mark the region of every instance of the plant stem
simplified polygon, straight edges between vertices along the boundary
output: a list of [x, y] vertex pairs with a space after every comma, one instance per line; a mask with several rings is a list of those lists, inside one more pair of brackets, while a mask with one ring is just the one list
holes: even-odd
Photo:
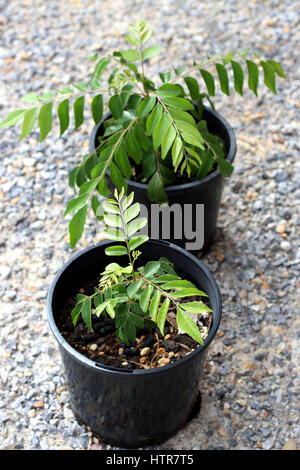
[[[170, 83], [174, 83], [178, 80], [185, 77], [198, 70], [202, 67], [206, 67], [209, 65], [214, 64], [219, 61], [223, 61], [224, 57], [221, 56], [217, 57], [216, 56], [210, 58], [206, 61], [202, 61], [198, 64], [195, 65], [187, 71], [177, 76], [172, 80], [171, 79]], [[235, 56], [234, 54], [230, 60], [233, 60], [238, 59], [242, 57], [244, 58], [242, 54], [236, 54]], [[253, 59], [253, 57], [250, 58]]]
[[132, 259], [130, 250], [129, 245], [129, 241], [126, 228], [128, 227], [124, 218], [124, 213], [121, 202], [121, 198], [118, 202], [120, 213], [120, 215], [122, 226], [123, 231], [125, 238], [126, 247], [129, 260], [129, 263], [132, 267], [132, 273], [133, 279], [135, 279], [134, 264], [133, 260]]
[[175, 304], [176, 308], [180, 308], [180, 304], [178, 304], [174, 298], [169, 294], [158, 286], [158, 285], [147, 279], [143, 276], [141, 276], [141, 280], [142, 279], [147, 283], [151, 285], [157, 289], [161, 292], [163, 296], [169, 298], [170, 301]]

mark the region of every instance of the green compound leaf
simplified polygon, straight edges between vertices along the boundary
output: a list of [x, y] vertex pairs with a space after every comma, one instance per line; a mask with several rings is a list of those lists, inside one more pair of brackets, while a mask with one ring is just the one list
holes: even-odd
[[229, 96], [230, 92], [229, 91], [229, 81], [227, 71], [223, 64], [217, 63], [215, 64], [220, 83], [220, 84], [222, 92]]
[[130, 251], [134, 250], [135, 249], [142, 244], [149, 240], [149, 237], [146, 235], [141, 235], [130, 239], [129, 242], [129, 247]]
[[156, 274], [158, 270], [159, 270], [161, 265], [160, 261], [151, 261], [146, 264], [144, 272], [144, 277], [147, 279], [152, 278], [154, 274]]
[[132, 235], [140, 230], [147, 225], [148, 221], [146, 217], [142, 217], [140, 218], [132, 221], [127, 225], [127, 229], [126, 229], [128, 237], [131, 237]]
[[154, 56], [157, 55], [160, 50], [160, 46], [154, 46], [146, 48], [145, 48], [142, 53], [142, 57], [144, 61], [145, 60]]
[[209, 72], [203, 69], [200, 69], [200, 73], [204, 81], [208, 91], [209, 95], [214, 96], [215, 96], [215, 83], [213, 75]]
[[130, 163], [126, 152], [123, 146], [124, 145], [119, 145], [115, 153], [115, 161], [122, 172], [125, 178], [130, 179], [131, 177], [132, 171]]
[[168, 97], [163, 99], [164, 103], [169, 107], [170, 107], [183, 110], [184, 111], [190, 110], [194, 110], [194, 106], [190, 101], [180, 97]]
[[166, 159], [165, 158], [173, 143], [176, 136], [176, 131], [174, 127], [172, 126], [170, 126], [163, 137], [161, 144], [161, 155], [162, 159]]
[[162, 115], [163, 111], [163, 107], [158, 103], [154, 108], [151, 113], [148, 117], [146, 123], [146, 127], [147, 133], [149, 136], [153, 134], [154, 129], [159, 121]]
[[177, 169], [182, 160], [183, 156], [183, 145], [182, 140], [178, 135], [175, 140], [172, 147], [172, 161], [175, 171], [177, 171]]
[[106, 225], [116, 228], [118, 227], [122, 227], [122, 223], [121, 219], [118, 215], [114, 214], [104, 214], [104, 221]]
[[148, 307], [151, 295], [153, 290], [153, 286], [150, 284], [149, 283], [145, 289], [144, 289], [139, 302], [141, 308], [144, 313], [145, 313], [148, 311]]
[[243, 96], [243, 89], [244, 77], [244, 73], [242, 68], [238, 62], [232, 60], [231, 63], [233, 71], [234, 79], [234, 86], [236, 91], [242, 96]]
[[276, 77], [274, 69], [270, 63], [264, 61], [260, 61], [261, 64], [263, 68], [264, 74], [264, 82], [267, 87], [275, 94], [277, 94], [276, 87]]
[[105, 249], [105, 254], [109, 256], [120, 256], [125, 255], [127, 254], [127, 250], [125, 246], [118, 245], [116, 246], [112, 246]]
[[171, 120], [167, 113], [163, 113], [163, 114], [160, 119], [157, 123], [154, 129], [153, 134], [153, 144], [154, 150], [157, 150], [158, 148], [161, 144], [163, 138], [167, 130], [172, 124]]
[[217, 162], [220, 173], [225, 177], [230, 177], [233, 172], [234, 168], [232, 164], [223, 158], [222, 157], [218, 157], [217, 159], [216, 157], [216, 162]]
[[184, 298], [184, 297], [196, 295], [203, 296], [207, 297], [207, 294], [204, 292], [196, 288], [184, 288], [180, 290], [172, 293], [172, 297], [175, 298]]
[[196, 301], [192, 301], [194, 302], [186, 302], [181, 304], [180, 307], [185, 310], [190, 312], [191, 313], [198, 313], [210, 312], [214, 311], [212, 310], [202, 302]]
[[177, 314], [176, 319], [178, 327], [179, 328], [181, 329], [190, 336], [196, 341], [202, 345], [204, 344], [202, 336], [198, 327], [196, 324], [189, 315], [184, 312], [181, 308], [177, 308]]
[[0, 127], [9, 127], [14, 125], [21, 120], [24, 115], [27, 111], [27, 109], [20, 109], [22, 110], [17, 110], [12, 112], [0, 123]]
[[65, 211], [64, 216], [68, 215], [70, 213], [78, 210], [82, 208], [85, 204], [88, 199], [89, 195], [90, 194], [86, 193], [82, 195], [72, 199], [68, 202], [67, 207]]
[[257, 92], [259, 75], [259, 70], [257, 64], [256, 65], [253, 61], [247, 60], [246, 61], [248, 72], [248, 86], [251, 91], [257, 96]]
[[137, 164], [141, 163], [143, 155], [142, 151], [134, 135], [134, 132], [131, 132], [127, 134], [125, 141], [125, 145], [128, 155], [133, 158], [133, 159]]
[[99, 221], [103, 221], [104, 211], [102, 207], [101, 204], [97, 198], [97, 197], [93, 195], [91, 199], [91, 206], [94, 213], [96, 217]]
[[51, 102], [52, 103], [47, 103], [43, 105], [40, 109], [39, 116], [40, 138], [40, 142], [42, 142], [51, 130], [52, 126], [52, 115], [53, 103]]
[[59, 104], [57, 109], [60, 125], [60, 136], [68, 129], [69, 125], [69, 99], [66, 99]]
[[36, 107], [27, 111], [24, 116], [22, 131], [20, 138], [20, 140], [21, 140], [29, 134], [30, 134], [34, 127], [37, 115], [38, 108]]
[[87, 211], [87, 205], [85, 205], [75, 214], [71, 220], [69, 225], [70, 241], [70, 246], [72, 250], [75, 246], [78, 240], [81, 238], [83, 231], [85, 223]]
[[166, 202], [168, 201], [168, 197], [166, 192], [164, 188], [164, 184], [161, 175], [156, 171], [151, 178], [148, 184], [147, 192], [149, 197], [150, 201], [152, 201], [160, 203]]
[[114, 241], [125, 241], [125, 237], [122, 231], [121, 230], [111, 229], [104, 229], [103, 232], [104, 236], [105, 234], [107, 238]]
[[127, 291], [128, 295], [130, 299], [133, 299], [141, 287], [143, 283], [143, 280], [141, 279], [135, 282], [134, 282], [128, 286]]
[[150, 303], [149, 312], [151, 319], [156, 322], [157, 320], [157, 316], [159, 304], [161, 296], [161, 293], [157, 288], [156, 291]]
[[112, 96], [111, 96], [108, 103], [108, 106], [114, 118], [117, 119], [121, 118], [121, 117], [123, 113], [123, 104], [120, 95], [116, 94]]
[[124, 212], [132, 203], [134, 198], [134, 192], [131, 192], [129, 196], [122, 201], [122, 208]]
[[152, 35], [153, 32], [151, 28], [147, 30], [142, 34], [141, 39], [142, 44], [148, 41]]
[[96, 95], [93, 99], [91, 104], [92, 114], [94, 121], [96, 125], [102, 120], [103, 114], [103, 95]]
[[82, 303], [77, 303], [73, 310], [71, 312], [71, 316], [74, 327], [76, 326], [81, 313], [82, 305]]
[[194, 77], [185, 77], [184, 80], [189, 90], [190, 95], [191, 97], [194, 101], [198, 101], [200, 98], [200, 94], [199, 85], [197, 81]]
[[275, 72], [278, 76], [282, 78], [286, 78], [286, 76], [281, 66], [277, 61], [273, 60], [268, 60], [267, 62], [272, 66]]
[[83, 96], [79, 96], [75, 101], [73, 106], [74, 110], [75, 122], [75, 129], [77, 129], [84, 121], [84, 107], [85, 97]]
[[101, 58], [97, 63], [94, 69], [91, 79], [92, 82], [97, 82], [100, 78], [103, 73], [109, 64], [111, 62], [107, 59], [103, 58]]
[[120, 191], [123, 187], [127, 192], [127, 184], [122, 174], [117, 165], [113, 162], [112, 162], [109, 169], [110, 173], [110, 177], [113, 183], [118, 189]]
[[134, 49], [127, 49], [129, 50], [121, 51], [120, 52], [122, 56], [125, 60], [135, 62], [133, 61], [138, 61], [140, 57], [138, 51]]
[[84, 194], [92, 192], [96, 187], [98, 182], [98, 178], [95, 178], [89, 181], [84, 182], [80, 187], [79, 196], [84, 195]]
[[90, 331], [92, 331], [91, 308], [91, 298], [90, 298], [82, 305], [81, 314], [82, 318], [84, 322]]
[[164, 83], [157, 91], [157, 94], [162, 98], [173, 97], [180, 96], [182, 93], [182, 88], [180, 85], [168, 83]]
[[25, 102], [30, 103], [38, 103], [39, 101], [39, 99], [37, 95], [35, 94], [37, 93], [30, 93], [28, 94], [24, 96], [23, 96], [22, 100]]
[[140, 212], [140, 204], [138, 203], [136, 203], [132, 205], [125, 211], [124, 215], [124, 219], [125, 223], [129, 223], [130, 221], [138, 216]]
[[195, 288], [194, 284], [189, 281], [178, 279], [180, 280], [172, 280], [166, 283], [161, 286], [164, 290], [174, 289], [191, 288]]
[[138, 106], [137, 111], [138, 115], [141, 119], [147, 116], [151, 111], [156, 103], [156, 98], [152, 96], [150, 96], [143, 99]]
[[157, 317], [157, 324], [159, 328], [162, 335], [163, 337], [164, 335], [164, 328], [165, 322], [169, 307], [170, 303], [170, 299], [168, 298], [166, 298], [163, 303], [161, 307], [158, 312]]

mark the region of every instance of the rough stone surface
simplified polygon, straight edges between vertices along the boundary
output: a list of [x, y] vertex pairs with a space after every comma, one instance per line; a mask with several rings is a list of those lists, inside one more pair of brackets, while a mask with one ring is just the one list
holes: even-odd
[[[218, 93], [215, 100], [216, 109], [233, 125], [238, 142], [235, 172], [225, 186], [219, 218], [219, 231], [215, 246], [203, 259], [215, 276], [223, 295], [223, 316], [220, 329], [209, 351], [201, 385], [202, 405], [200, 413], [182, 430], [159, 447], [166, 449], [299, 449], [299, 342], [300, 332], [299, 309], [299, 272], [300, 250], [297, 235], [299, 199], [299, 61], [296, 54], [299, 49], [298, 12], [300, 8], [298, 0], [230, 1], [126, 0], [122, 2], [101, 1], [101, 8], [92, 0], [37, 2], [33, 0], [0, 0], [0, 98], [0, 121], [11, 109], [20, 108], [19, 98], [27, 93], [53, 90], [71, 83], [85, 81], [93, 66], [85, 59], [93, 52], [104, 53], [126, 45], [123, 36], [129, 23], [142, 18], [150, 20], [161, 46], [169, 52], [152, 60], [154, 71], [164, 71], [214, 52], [255, 50], [282, 63], [288, 78], [278, 82], [278, 95], [274, 96], [261, 86], [257, 100], [248, 90], [243, 98], [234, 93], [230, 99]], [[38, 131], [19, 143], [20, 129], [0, 129], [0, 208], [1, 222], [0, 245], [1, 262], [0, 307], [0, 449], [109, 449], [84, 426], [78, 424], [70, 408], [58, 348], [49, 330], [45, 310], [45, 298], [50, 283], [59, 268], [72, 254], [68, 244], [68, 219], [63, 218], [64, 208], [72, 193], [67, 187], [68, 172], [82, 157], [88, 146], [88, 137], [93, 125], [90, 118], [79, 132], [68, 131], [60, 140], [57, 123], [46, 142], [39, 143]], [[101, 229], [90, 215], [83, 240], [75, 247], [77, 251], [101, 239]]]

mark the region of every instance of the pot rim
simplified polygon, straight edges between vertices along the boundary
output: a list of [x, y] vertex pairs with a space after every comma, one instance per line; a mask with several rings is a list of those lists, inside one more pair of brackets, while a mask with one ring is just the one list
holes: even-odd
[[109, 241], [104, 241], [82, 250], [69, 259], [60, 269], [53, 280], [48, 291], [47, 300], [47, 315], [50, 328], [55, 338], [58, 342], [60, 346], [64, 348], [74, 359], [88, 367], [114, 374], [130, 375], [129, 372], [135, 375], [141, 375], [157, 373], [161, 373], [179, 366], [184, 363], [190, 360], [208, 347], [216, 333], [220, 324], [222, 307], [221, 295], [217, 284], [213, 276], [204, 263], [180, 247], [164, 240], [150, 239], [147, 243], [164, 245], [177, 251], [179, 255], [184, 256], [196, 264], [205, 274], [212, 286], [216, 300], [215, 317], [211, 328], [208, 335], [204, 341], [204, 346], [199, 345], [191, 353], [171, 364], [158, 368], [140, 370], [136, 369], [128, 371], [113, 367], [100, 364], [88, 358], [74, 349], [65, 339], [60, 332], [55, 322], [52, 309], [52, 301], [54, 292], [57, 282], [64, 271], [78, 258], [88, 252], [98, 247], [105, 246], [115, 242]]
[[[203, 105], [203, 109], [208, 113], [214, 116], [222, 124], [226, 131], [228, 135], [229, 148], [227, 153], [226, 160], [231, 163], [232, 163], [235, 157], [237, 149], [236, 137], [233, 129], [226, 119], [220, 114], [216, 111], [209, 107]], [[218, 167], [217, 169], [203, 178], [198, 180], [186, 183], [175, 185], [166, 186], [165, 189], [167, 192], [179, 192], [191, 189], [201, 184], [204, 184], [208, 182], [217, 177], [220, 173]], [[95, 150], [95, 141], [97, 134], [98, 130], [106, 119], [107, 119], [111, 116], [111, 112], [107, 112], [104, 116], [102, 120], [94, 127], [90, 136], [90, 147], [89, 149], [91, 153]], [[133, 191], [136, 189], [146, 191], [148, 184], [144, 183], [137, 182], [124, 178], [127, 184], [131, 186]], [[109, 170], [105, 171], [109, 174]]]

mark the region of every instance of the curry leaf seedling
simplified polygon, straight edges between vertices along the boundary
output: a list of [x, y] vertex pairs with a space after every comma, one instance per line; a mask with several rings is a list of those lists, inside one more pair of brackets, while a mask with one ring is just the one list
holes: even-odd
[[[135, 342], [137, 329], [142, 329], [147, 325], [157, 326], [164, 336], [164, 328], [170, 305], [176, 306], [176, 320], [178, 327], [199, 343], [203, 344], [202, 334], [197, 325], [188, 313], [213, 312], [200, 298], [208, 296], [191, 282], [180, 278], [169, 261], [164, 258], [146, 263], [137, 267], [137, 261], [141, 253], [139, 247], [148, 240], [148, 236], [136, 234], [147, 222], [147, 218], [139, 217], [140, 207], [138, 203], [133, 203], [134, 193], [125, 198], [123, 188], [120, 193], [115, 189], [114, 199], [106, 199], [103, 205], [105, 211], [104, 216], [104, 222], [106, 226], [104, 232], [107, 238], [117, 243], [105, 249], [105, 255], [123, 257], [127, 262], [124, 267], [115, 262], [109, 263], [101, 274], [98, 284], [91, 295], [78, 294], [76, 305], [70, 314], [75, 327], [80, 316], [87, 327], [92, 331], [92, 312], [98, 316], [108, 315], [115, 320], [116, 332], [117, 337], [124, 343], [129, 344]], [[183, 299], [188, 297], [197, 298], [198, 300], [184, 302]]]
[[[96, 125], [103, 119], [104, 102], [108, 107], [111, 115], [104, 120], [102, 133], [95, 152], [84, 156], [83, 161], [70, 172], [69, 184], [78, 194], [68, 205], [66, 213], [75, 213], [70, 223], [73, 234], [71, 241], [72, 248], [82, 234], [89, 204], [96, 215], [100, 203], [96, 195], [107, 196], [110, 192], [106, 179], [107, 171], [117, 190], [127, 189], [127, 180], [133, 180], [138, 173], [140, 182], [147, 184], [148, 197], [151, 201], [161, 204], [168, 200], [165, 187], [181, 179], [201, 179], [217, 166], [223, 176], [230, 177], [234, 167], [226, 160], [226, 151], [221, 138], [211, 133], [203, 116], [203, 104], [205, 100], [213, 107], [212, 99], [218, 90], [228, 96], [233, 89], [242, 96], [246, 86], [257, 96], [260, 75], [270, 92], [276, 93], [276, 77], [286, 78], [284, 72], [278, 61], [259, 58], [258, 54], [251, 54], [247, 51], [208, 56], [201, 60], [195, 60], [190, 68], [181, 67], [160, 73], [155, 82], [145, 74], [150, 60], [161, 51], [159, 46], [147, 44], [152, 36], [152, 30], [145, 20], [129, 26], [129, 33], [126, 37], [130, 47], [99, 58], [94, 53], [89, 59], [96, 62], [89, 81], [85, 83], [72, 84], [53, 93], [49, 92], [41, 95], [30, 93], [23, 97], [24, 105], [21, 109], [12, 112], [0, 123], [0, 127], [12, 126], [23, 120], [21, 140], [33, 131], [37, 121], [40, 132], [40, 141], [44, 140], [51, 130], [56, 108], [60, 127], [60, 136], [71, 126], [70, 114], [74, 114], [74, 128], [79, 128], [84, 121], [87, 98], [91, 99], [91, 112]], [[107, 81], [102, 80], [107, 74]]]

